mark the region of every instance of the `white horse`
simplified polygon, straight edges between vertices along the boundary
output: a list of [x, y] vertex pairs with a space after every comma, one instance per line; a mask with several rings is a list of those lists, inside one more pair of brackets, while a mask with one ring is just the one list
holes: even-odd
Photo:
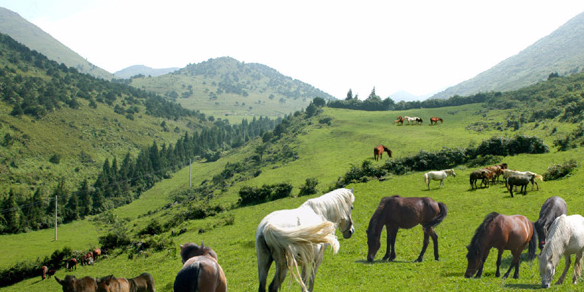
[[440, 189], [440, 186], [444, 187], [444, 181], [448, 175], [455, 177], [456, 175], [453, 169], [448, 169], [444, 170], [436, 171], [431, 171], [424, 174], [424, 179], [426, 184], [428, 188], [429, 191], [430, 189], [429, 185], [431, 180], [439, 180], [441, 181], [439, 187]]
[[547, 289], [550, 285], [560, 260], [560, 256], [564, 255], [566, 263], [562, 274], [555, 284], [562, 284], [571, 263], [570, 258], [571, 254], [576, 254], [575, 259], [573, 278], [573, 283], [576, 284], [577, 280], [581, 273], [582, 260], [582, 256], [584, 249], [584, 217], [577, 215], [566, 216], [565, 214], [556, 218], [550, 228], [549, 235], [539, 258], [539, 268], [542, 281], [542, 287]]
[[405, 116], [403, 117], [404, 121], [405, 121], [409, 124], [415, 123], [418, 124], [418, 120], [419, 118], [417, 117], [413, 117]]
[[[308, 200], [299, 207], [295, 209], [274, 211], [265, 217], [260, 223], [256, 232], [256, 245], [259, 281], [259, 292], [265, 291], [266, 282], [269, 270], [273, 261], [276, 261], [276, 271], [272, 282], [269, 287], [269, 291], [278, 291], [286, 276], [288, 270], [301, 286], [303, 291], [312, 291], [314, 286], [314, 279], [319, 266], [323, 258], [325, 249], [328, 245], [332, 246], [334, 254], [339, 250], [339, 242], [334, 234], [337, 227], [341, 230], [343, 237], [347, 239], [351, 237], [354, 231], [351, 215], [355, 198], [352, 189], [338, 189], [316, 198]], [[308, 281], [309, 287], [305, 286]]]
[[[503, 177], [506, 182], [506, 180], [507, 178], [512, 175], [524, 175], [531, 176], [531, 175], [535, 176], [535, 179], [538, 179], [543, 182], [543, 176], [530, 171], [520, 171], [505, 169], [503, 169]], [[539, 190], [539, 187], [537, 183], [534, 179], [533, 181], [532, 186], [532, 190], [533, 192], [534, 183], [536, 187], [537, 185], [537, 190]], [[517, 185], [515, 189], [517, 192]]]

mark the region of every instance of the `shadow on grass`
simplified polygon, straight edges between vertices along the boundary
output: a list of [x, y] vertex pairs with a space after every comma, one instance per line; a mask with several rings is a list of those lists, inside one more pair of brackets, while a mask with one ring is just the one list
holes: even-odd
[[356, 263], [365, 264], [404, 264], [417, 263], [413, 261], [399, 261], [393, 260], [395, 261], [379, 260], [375, 260], [372, 262], [368, 262], [367, 260], [363, 259], [359, 260], [355, 260], [354, 262]]
[[539, 289], [543, 289], [540, 284], [507, 284], [506, 283], [505, 288], [514, 289], [533, 289], [531, 290]]

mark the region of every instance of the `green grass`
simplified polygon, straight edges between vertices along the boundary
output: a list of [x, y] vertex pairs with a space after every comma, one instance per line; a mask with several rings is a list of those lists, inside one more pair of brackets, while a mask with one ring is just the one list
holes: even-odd
[[[315, 291], [422, 291], [531, 290], [539, 288], [540, 282], [537, 261], [521, 263], [520, 279], [494, 278], [496, 253], [490, 253], [482, 279], [466, 279], [462, 277], [466, 267], [466, 248], [475, 230], [489, 212], [495, 211], [504, 214], [522, 214], [535, 221], [542, 203], [551, 196], [557, 195], [566, 199], [569, 214], [584, 213], [582, 194], [584, 183], [582, 171], [578, 169], [568, 178], [540, 183], [540, 190], [511, 198], [502, 183], [486, 189], [470, 190], [468, 176], [474, 169], [461, 166], [455, 169], [457, 177], [448, 177], [442, 190], [435, 181], [428, 192], [421, 173], [417, 172], [401, 176], [392, 176], [387, 180], [349, 185], [356, 195], [353, 217], [356, 232], [351, 239], [345, 239], [337, 232], [341, 246], [339, 253], [334, 255], [328, 250], [317, 275]], [[360, 165], [365, 159], [372, 159], [372, 148], [380, 143], [388, 146], [397, 157], [414, 154], [422, 150], [435, 151], [445, 147], [465, 147], [496, 135], [514, 136], [515, 132], [484, 131], [478, 132], [464, 130], [468, 124], [483, 117], [475, 113], [481, 109], [479, 104], [455, 108], [416, 110], [400, 112], [365, 112], [325, 109], [324, 115], [333, 117], [332, 126], [322, 125], [316, 121], [300, 134], [291, 146], [301, 158], [292, 162], [264, 167], [260, 176], [237, 184], [225, 192], [216, 191], [216, 202], [229, 205], [237, 200], [237, 192], [241, 186], [289, 182], [295, 187], [294, 194], [307, 178], [318, 177], [320, 194], [308, 197], [283, 199], [259, 205], [235, 209], [219, 216], [182, 223], [188, 232], [172, 239], [175, 247], [186, 242], [204, 242], [218, 253], [220, 262], [226, 274], [230, 291], [257, 291], [257, 271], [254, 236], [259, 221], [272, 211], [297, 207], [309, 198], [320, 195], [350, 168], [351, 164]], [[396, 194], [407, 196], [429, 196], [448, 205], [448, 216], [437, 228], [441, 261], [434, 262], [430, 245], [422, 263], [413, 263], [421, 250], [423, 235], [421, 227], [399, 231], [396, 243], [397, 259], [392, 263], [380, 261], [385, 251], [385, 230], [382, 234], [382, 245], [373, 264], [365, 262], [367, 247], [365, 229], [381, 198]], [[145, 271], [154, 275], [158, 291], [171, 291], [174, 278], [182, 266], [177, 251], [168, 250], [129, 260], [124, 252], [89, 267], [80, 267], [74, 272], [58, 271], [56, 276], [75, 275], [134, 277]], [[62, 226], [78, 232], [77, 246], [59, 241], [59, 246], [49, 246], [52, 240], [51, 231], [46, 231], [0, 237], [0, 254], [8, 254], [15, 248], [6, 243], [22, 242], [13, 258], [0, 257], [0, 267], [10, 266], [18, 258], [33, 258], [50, 254], [53, 250], [62, 248], [62, 243], [75, 249], [87, 248], [95, 240], [97, 227], [86, 221]], [[115, 211], [118, 216], [128, 218], [135, 232], [154, 217], [163, 222], [182, 209], [177, 206], [164, 211], [148, 213], [171, 202], [168, 196], [188, 186], [188, 169], [183, 169], [169, 180], [144, 193], [140, 199]], [[519, 155], [502, 159], [511, 169], [530, 170], [541, 174], [551, 165], [573, 159], [581, 162], [584, 158], [584, 148], [558, 153], [553, 148], [550, 153], [538, 155]], [[193, 182], [197, 184], [220, 172], [225, 163], [242, 161], [245, 156], [253, 152], [253, 144], [246, 149], [238, 150], [214, 163], [198, 163], [193, 169]], [[574, 125], [548, 122], [544, 125], [524, 124], [519, 133], [538, 134], [550, 147], [554, 137], [548, 134], [556, 126], [559, 132], [568, 132]], [[44, 281], [34, 278], [2, 289], [2, 291], [60, 291], [60, 287], [54, 280]], [[395, 126], [393, 121], [397, 115], [420, 116], [427, 120], [430, 116], [442, 116], [446, 122], [436, 126]], [[561, 286], [551, 288], [557, 291], [583, 290], [583, 284], [572, 285], [568, 281]], [[235, 217], [233, 225], [206, 228], [220, 221], [223, 216]], [[282, 291], [298, 291], [299, 286], [288, 275]], [[503, 122], [507, 112], [490, 111], [485, 118]], [[503, 254], [502, 270], [506, 272], [511, 260], [510, 251]], [[561, 271], [564, 265], [562, 260], [556, 271]], [[206, 232], [198, 234], [199, 228], [205, 228]], [[43, 247], [32, 246], [32, 241]]]

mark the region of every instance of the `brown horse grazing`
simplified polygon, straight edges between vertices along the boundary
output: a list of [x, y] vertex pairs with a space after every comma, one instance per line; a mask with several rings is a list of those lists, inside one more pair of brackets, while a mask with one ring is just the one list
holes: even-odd
[[396, 120], [394, 122], [394, 124], [400, 123], [399, 124], [403, 125], [404, 120], [403, 117], [399, 116], [398, 116]]
[[81, 279], [77, 279], [74, 275], [68, 275], [62, 280], [55, 276], [56, 281], [62, 286], [63, 292], [97, 292], [97, 283], [95, 279], [91, 277], [87, 276]]
[[467, 255], [468, 265], [464, 277], [469, 278], [476, 274], [476, 278], [481, 277], [483, 270], [484, 264], [492, 247], [498, 249], [498, 256], [496, 264], [497, 268], [495, 276], [500, 277], [500, 267], [502, 254], [504, 250], [510, 250], [513, 256], [513, 260], [507, 272], [505, 273], [504, 278], [508, 277], [511, 269], [515, 267], [514, 278], [519, 278], [519, 271], [520, 257], [525, 246], [529, 244], [528, 255], [528, 260], [532, 260], [535, 256], [536, 252], [536, 244], [537, 238], [535, 234], [535, 229], [532, 222], [524, 216], [519, 215], [508, 216], [493, 212], [486, 216], [484, 220], [476, 230], [469, 246], [467, 246], [468, 251]]
[[139, 292], [155, 292], [155, 283], [154, 279], [152, 275], [148, 273], [143, 273], [139, 276], [128, 280], [130, 284], [130, 291]]
[[47, 277], [48, 267], [46, 266], [42, 266], [41, 269], [41, 274], [42, 280], [46, 279]]
[[187, 292], [197, 291], [204, 292], [227, 291], [227, 282], [223, 271], [218, 262], [217, 254], [210, 248], [203, 245], [199, 246], [193, 243], [187, 243], [180, 246], [182, 261], [184, 265], [175, 278], [174, 287], [175, 292]]
[[377, 159], [382, 159], [382, 155], [384, 151], [387, 152], [387, 153], [390, 158], [392, 157], [392, 153], [390, 149], [383, 145], [379, 145], [375, 147], [373, 153], [374, 151], [374, 158], [377, 162], [379, 160]]
[[124, 278], [117, 278], [112, 275], [110, 275], [96, 280], [97, 284], [97, 292], [129, 292], [134, 290], [130, 290], [130, 284], [128, 280]]
[[67, 261], [66, 266], [67, 271], [72, 271], [74, 268], [76, 271], [77, 259], [75, 258], [71, 258]]
[[430, 120], [431, 124], [430, 122], [430, 125], [434, 124], [438, 124], [437, 123], [439, 120], [442, 124], [443, 123], [443, 119], [441, 118], [435, 117], [431, 117]]
[[93, 257], [95, 262], [97, 262], [97, 261], [99, 257], [102, 253], [101, 249], [97, 248], [93, 250]]
[[494, 175], [492, 172], [486, 169], [481, 169], [471, 172], [470, 177], [470, 181], [471, 189], [477, 189], [477, 182], [480, 178], [482, 180], [480, 185], [482, 188], [483, 184], [486, 187], [490, 186], [489, 185], [489, 181]]
[[438, 237], [433, 228], [443, 221], [447, 214], [447, 208], [445, 204], [441, 202], [437, 202], [430, 198], [426, 197], [411, 197], [405, 198], [398, 195], [383, 198], [370, 220], [367, 231], [367, 238], [368, 250], [367, 261], [371, 263], [380, 247], [380, 238], [383, 227], [385, 226], [387, 231], [387, 249], [383, 260], [393, 261], [396, 257], [395, 246], [396, 236], [399, 228], [409, 229], [421, 224], [424, 232], [424, 238], [422, 250], [415, 262], [421, 262], [429, 242], [429, 237], [432, 237], [434, 249], [435, 260], [439, 261], [438, 246]]

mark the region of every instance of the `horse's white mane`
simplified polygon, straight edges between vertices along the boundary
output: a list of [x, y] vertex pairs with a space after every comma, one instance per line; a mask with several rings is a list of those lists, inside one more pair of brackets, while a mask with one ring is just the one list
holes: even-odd
[[348, 216], [350, 214], [352, 205], [355, 199], [352, 190], [340, 188], [316, 198], [311, 199], [302, 204], [301, 207], [309, 207], [313, 209], [315, 213], [330, 221], [337, 223], [343, 219], [349, 219]]
[[555, 267], [559, 262], [560, 258], [564, 253], [565, 247], [567, 246], [571, 236], [571, 231], [567, 216], [565, 215], [561, 215], [555, 219], [550, 228], [549, 234], [543, 249], [541, 253], [541, 259], [545, 259], [551, 262]]

